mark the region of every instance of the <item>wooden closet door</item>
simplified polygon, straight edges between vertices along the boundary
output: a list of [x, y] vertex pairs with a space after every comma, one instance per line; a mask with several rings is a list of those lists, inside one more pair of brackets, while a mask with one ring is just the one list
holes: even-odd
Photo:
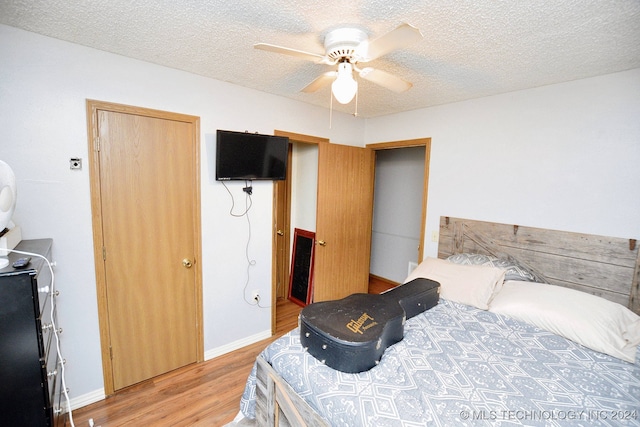
[[197, 124], [165, 117], [156, 117], [113, 111], [97, 111], [99, 150], [99, 181], [101, 229], [107, 319], [103, 319], [108, 332], [103, 338], [108, 340], [112, 380], [114, 391], [191, 363], [198, 361], [198, 327], [199, 319], [197, 279], [200, 270], [196, 266], [199, 249], [199, 202], [193, 178], [198, 176], [196, 154]]
[[342, 298], [353, 293], [367, 293], [369, 276], [373, 199], [374, 152], [370, 149], [322, 142], [319, 146], [319, 161], [316, 230], [316, 245], [313, 293], [315, 302]]

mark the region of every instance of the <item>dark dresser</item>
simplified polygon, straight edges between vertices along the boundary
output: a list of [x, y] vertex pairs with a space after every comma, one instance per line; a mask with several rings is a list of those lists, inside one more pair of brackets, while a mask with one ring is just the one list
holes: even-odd
[[[52, 321], [57, 325], [55, 309], [52, 314], [52, 277], [46, 262], [41, 258], [33, 256], [29, 265], [23, 269], [14, 269], [11, 265], [14, 261], [26, 255], [9, 253], [9, 266], [0, 270], [0, 426], [55, 426], [61, 424], [61, 386], [60, 369]], [[52, 239], [22, 240], [15, 249], [42, 255], [51, 260]]]

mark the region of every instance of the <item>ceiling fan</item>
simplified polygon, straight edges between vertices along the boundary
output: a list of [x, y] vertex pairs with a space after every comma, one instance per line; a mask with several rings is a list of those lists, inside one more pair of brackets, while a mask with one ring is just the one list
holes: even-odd
[[338, 102], [345, 104], [350, 103], [357, 91], [357, 83], [353, 76], [353, 71], [357, 72], [359, 77], [398, 93], [408, 90], [413, 84], [385, 71], [368, 67], [360, 69], [358, 63], [365, 63], [376, 59], [396, 49], [402, 48], [420, 40], [423, 36], [417, 28], [405, 23], [387, 33], [369, 41], [367, 34], [362, 29], [350, 26], [337, 28], [328, 32], [324, 40], [325, 54], [319, 54], [263, 43], [254, 44], [254, 48], [292, 56], [315, 62], [319, 64], [338, 65], [337, 70], [325, 72], [306, 86], [301, 91], [307, 93], [314, 92], [331, 82], [332, 92]]

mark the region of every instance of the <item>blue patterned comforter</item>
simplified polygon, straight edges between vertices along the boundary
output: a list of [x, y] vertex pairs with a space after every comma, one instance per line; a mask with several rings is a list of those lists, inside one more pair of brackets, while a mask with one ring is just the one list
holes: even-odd
[[[635, 365], [591, 350], [563, 338], [514, 319], [441, 299], [437, 306], [407, 321], [404, 339], [386, 351], [380, 364], [367, 372], [348, 374], [328, 368], [302, 349], [297, 329], [275, 341], [261, 354], [288, 383], [323, 417], [333, 426], [379, 426], [523, 425], [536, 426], [559, 425], [612, 426], [625, 425], [640, 426], [640, 348]], [[241, 411], [248, 418], [255, 418], [255, 365], [241, 401]]]

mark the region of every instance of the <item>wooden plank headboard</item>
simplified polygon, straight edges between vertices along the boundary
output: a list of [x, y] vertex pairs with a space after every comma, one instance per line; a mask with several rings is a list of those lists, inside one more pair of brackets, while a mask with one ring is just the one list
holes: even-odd
[[628, 307], [636, 313], [640, 314], [640, 263], [639, 246], [634, 239], [627, 239], [536, 228], [447, 217], [441, 217], [438, 253], [440, 259], [456, 253], [479, 253], [498, 256], [511, 256], [545, 277], [550, 284], [565, 286], [600, 296]]

